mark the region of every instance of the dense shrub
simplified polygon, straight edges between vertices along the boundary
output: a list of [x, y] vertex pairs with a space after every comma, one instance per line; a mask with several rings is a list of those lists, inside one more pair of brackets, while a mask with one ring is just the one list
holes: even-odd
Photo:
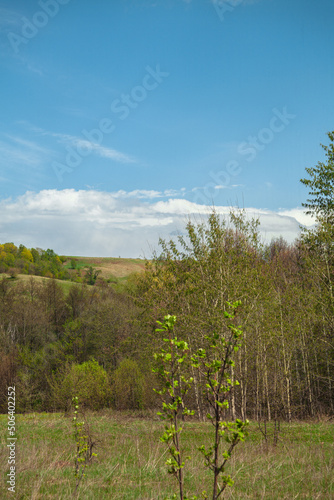
[[140, 369], [136, 361], [129, 359], [124, 359], [113, 373], [113, 401], [115, 408], [119, 410], [128, 409], [141, 409], [145, 407], [147, 402], [145, 397], [146, 389], [146, 383], [145, 378]]
[[53, 376], [50, 382], [51, 386], [51, 398], [54, 408], [68, 411], [71, 405], [72, 398], [77, 396], [82, 406], [89, 409], [96, 410], [109, 406], [111, 397], [109, 378], [105, 370], [94, 359], [80, 364], [75, 364], [67, 365], [64, 370]]

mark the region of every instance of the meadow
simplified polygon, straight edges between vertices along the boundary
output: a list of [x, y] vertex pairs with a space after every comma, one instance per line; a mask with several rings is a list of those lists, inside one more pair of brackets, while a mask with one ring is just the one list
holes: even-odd
[[71, 257], [67, 256], [64, 264], [64, 268], [71, 269], [71, 262], [74, 258], [76, 264], [76, 268], [83, 271], [87, 266], [91, 266], [100, 271], [100, 276], [105, 279], [125, 280], [130, 274], [144, 271], [145, 267], [145, 260], [141, 259], [102, 257], [104, 258], [94, 257]]
[[[272, 427], [268, 429], [268, 441], [266, 442], [256, 423], [250, 423], [248, 440], [238, 445], [231, 459], [228, 470], [236, 484], [225, 491], [224, 499], [308, 499], [313, 500], [334, 498], [334, 422], [317, 421], [282, 423], [277, 446], [273, 446]], [[164, 444], [159, 441], [164, 426], [154, 413], [119, 412], [111, 410], [86, 414], [96, 446], [94, 450], [98, 455], [86, 469], [86, 475], [80, 484], [77, 498], [83, 499], [146, 500], [162, 500], [178, 490], [174, 478], [167, 474], [165, 462], [168, 457]], [[31, 499], [72, 499], [75, 488], [74, 465], [75, 447], [71, 414], [67, 417], [59, 413], [30, 413], [16, 416], [17, 436], [17, 478], [15, 494], [7, 492], [6, 475], [8, 471], [6, 443], [7, 433], [7, 415], [0, 415], [2, 452], [1, 459], [2, 480], [0, 487], [0, 498]], [[182, 437], [185, 454], [192, 456], [185, 467], [185, 488], [187, 495], [199, 495], [204, 488], [210, 494], [211, 482], [210, 472], [203, 467], [202, 457], [196, 449], [202, 444], [209, 444], [212, 433], [212, 424], [193, 421], [185, 422]]]

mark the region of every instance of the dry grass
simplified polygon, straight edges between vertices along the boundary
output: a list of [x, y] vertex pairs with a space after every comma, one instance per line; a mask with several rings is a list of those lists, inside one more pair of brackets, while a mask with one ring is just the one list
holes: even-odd
[[[39, 284], [42, 284], [51, 279], [52, 278], [34, 275], [18, 274], [17, 274], [16, 278], [14, 279], [10, 279], [10, 283], [14, 285], [17, 283], [22, 282], [25, 284], [27, 284], [31, 278]], [[55, 280], [62, 288], [66, 295], [67, 294], [70, 288], [74, 283], [69, 281], [61, 280], [57, 279]], [[0, 275], [0, 280], [2, 276], [3, 277], [10, 278], [9, 274], [4, 273]]]
[[[105, 279], [115, 278], [118, 280], [124, 280], [131, 274], [143, 272], [145, 268], [145, 260], [139, 259], [113, 258], [80, 257], [68, 257], [63, 266], [69, 268], [71, 259], [74, 258], [77, 263], [77, 269], [80, 269], [83, 276], [85, 266], [91, 266], [101, 271], [100, 276]], [[23, 274], [17, 274], [16, 279], [12, 280], [13, 284], [20, 281], [27, 282], [32, 276], [39, 284], [51, 279], [47, 277]], [[56, 279], [57, 282], [63, 287], [66, 292], [73, 282]], [[9, 273], [2, 273], [0, 277], [5, 277], [10, 278]]]
[[[143, 272], [145, 268], [145, 261], [141, 259], [108, 258], [74, 257], [77, 262], [77, 268], [81, 271], [81, 275], [84, 276], [85, 266], [91, 266], [101, 271], [100, 276], [105, 279], [115, 280], [115, 282], [122, 282], [131, 274]], [[27, 283], [32, 277], [38, 284], [42, 284], [51, 278], [40, 276], [21, 274], [17, 274], [17, 276], [14, 280], [10, 280], [13, 285], [20, 282]], [[66, 295], [74, 283], [70, 281], [56, 279], [56, 282], [60, 284]], [[72, 257], [67, 257], [67, 261], [64, 262], [65, 268], [69, 266]], [[3, 277], [10, 278], [10, 274], [4, 273], [0, 275]]]
[[142, 272], [145, 268], [145, 261], [141, 259], [112, 258], [79, 257], [67, 257], [68, 260], [65, 262], [65, 266], [72, 258], [76, 259], [80, 266], [91, 266], [101, 271], [101, 276], [107, 279], [113, 276], [117, 278], [123, 278], [128, 276], [133, 273]]
[[[48, 280], [50, 280], [50, 278], [48, 277], [39, 276], [35, 275], [19, 274], [17, 274], [15, 279], [11, 279], [11, 280], [14, 284], [17, 280], [23, 280], [21, 281], [28, 282], [32, 277], [38, 283], [43, 283]], [[9, 279], [11, 275], [4, 273], [0, 275], [2, 276], [0, 277], [5, 277]], [[57, 282], [62, 283], [62, 280], [60, 280], [56, 279]]]
[[[334, 466], [333, 423], [315, 423], [296, 423], [289, 426], [285, 424], [277, 447], [266, 446], [255, 425], [251, 426], [248, 440], [238, 446], [228, 469], [236, 484], [227, 490], [224, 498], [236, 500], [240, 499], [334, 499]], [[88, 415], [93, 435], [101, 440], [96, 450], [98, 457], [89, 467], [79, 489], [79, 499], [148, 500], [159, 500], [178, 491], [174, 479], [167, 474], [165, 463], [167, 456], [165, 446], [158, 441], [162, 431], [162, 423], [155, 418], [132, 418], [128, 414], [107, 411]], [[70, 499], [75, 488], [74, 467], [74, 448], [71, 419], [58, 414], [17, 415], [17, 492], [15, 499]], [[209, 471], [203, 469], [202, 458], [197, 450], [198, 446], [209, 442], [212, 430], [209, 423], [188, 422], [185, 426], [182, 437], [186, 453], [192, 457], [185, 469], [185, 484], [188, 495], [200, 494], [203, 489], [210, 491], [211, 479]], [[0, 498], [15, 498], [6, 491], [7, 456], [5, 451], [1, 456], [0, 466], [3, 473], [0, 488]], [[2, 450], [6, 449], [6, 416], [0, 416]]]

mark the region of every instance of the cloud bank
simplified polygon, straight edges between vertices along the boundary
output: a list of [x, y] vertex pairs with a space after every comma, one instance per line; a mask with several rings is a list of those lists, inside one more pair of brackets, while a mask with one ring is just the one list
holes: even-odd
[[[83, 256], [138, 257], [151, 257], [153, 249], [157, 250], [159, 237], [168, 239], [178, 232], [182, 233], [186, 222], [191, 217], [199, 221], [204, 220], [211, 211], [210, 207], [194, 203], [183, 198], [176, 198], [177, 191], [167, 191], [163, 192], [146, 190], [107, 192], [88, 190], [63, 189], [65, 190], [43, 190], [37, 193], [29, 191], [15, 199], [7, 199], [0, 201], [0, 242], [12, 241], [16, 244], [22, 243], [28, 247], [52, 248], [59, 254]], [[309, 217], [305, 216], [302, 209], [295, 209], [278, 213], [262, 210], [247, 208], [246, 212], [249, 217], [255, 216], [260, 218], [260, 229], [264, 240], [270, 241], [272, 237], [282, 236], [290, 243], [299, 235], [299, 224], [311, 225], [315, 222]], [[224, 216], [228, 216], [231, 207], [216, 206], [216, 211]]]

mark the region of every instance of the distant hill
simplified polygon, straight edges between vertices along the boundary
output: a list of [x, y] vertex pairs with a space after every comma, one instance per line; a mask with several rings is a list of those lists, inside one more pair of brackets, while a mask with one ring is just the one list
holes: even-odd
[[76, 269], [81, 270], [87, 266], [91, 266], [97, 270], [101, 271], [100, 276], [106, 280], [115, 278], [118, 280], [123, 280], [133, 273], [142, 272], [145, 268], [145, 260], [141, 259], [121, 258], [114, 258], [108, 257], [104, 258], [94, 257], [86, 257], [66, 256], [66, 260], [63, 265], [68, 269], [71, 269], [71, 263], [76, 263]]
[[[0, 274], [9, 275], [12, 279], [21, 276], [37, 276], [47, 278], [55, 278], [60, 280], [80, 283], [85, 282], [93, 284], [98, 280], [102, 279], [112, 283], [123, 281], [131, 274], [143, 271], [145, 267], [145, 261], [141, 259], [119, 258], [111, 258], [83, 257], [58, 255], [51, 249], [44, 250], [39, 248], [33, 248], [29, 249], [22, 245], [17, 246], [10, 242], [8, 243], [0, 244]], [[93, 277], [90, 281], [88, 278], [88, 273]]]

